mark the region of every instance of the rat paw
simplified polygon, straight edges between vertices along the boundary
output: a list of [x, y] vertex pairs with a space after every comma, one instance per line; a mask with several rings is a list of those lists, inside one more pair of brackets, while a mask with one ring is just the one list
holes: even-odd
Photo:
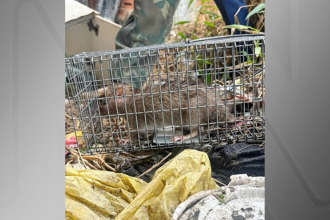
[[232, 129], [236, 127], [237, 126], [238, 127], [244, 125], [244, 123], [240, 121], [236, 122], [235, 124], [235, 122], [231, 123], [228, 123], [229, 127]]
[[129, 140], [127, 139], [122, 139], [121, 138], [120, 143], [126, 145], [129, 143]]
[[172, 137], [171, 136], [170, 141], [175, 143], [179, 141], [180, 141], [181, 144], [182, 142], [182, 137], [180, 136], [174, 136], [174, 138]]

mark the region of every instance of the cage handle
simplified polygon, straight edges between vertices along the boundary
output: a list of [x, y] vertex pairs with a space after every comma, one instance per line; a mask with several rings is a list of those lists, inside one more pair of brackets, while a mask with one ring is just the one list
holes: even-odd
[[245, 38], [252, 37], [256, 37], [265, 36], [265, 34], [243, 34], [239, 35], [229, 35], [221, 36], [209, 37], [201, 39], [198, 39], [190, 41], [189, 38], [186, 38], [186, 42], [184, 43], [188, 44], [193, 43], [206, 41], [210, 40], [229, 39], [238, 38], [242, 38], [247, 37]]

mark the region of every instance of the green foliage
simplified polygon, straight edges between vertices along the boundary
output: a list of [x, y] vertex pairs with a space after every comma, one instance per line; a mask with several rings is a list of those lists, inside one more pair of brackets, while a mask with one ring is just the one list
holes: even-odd
[[208, 22], [206, 21], [203, 23], [210, 27], [215, 27], [214, 23], [212, 22]]
[[240, 51], [239, 54], [242, 54], [242, 52], [244, 56], [247, 57], [247, 61], [248, 63], [252, 63], [252, 59], [251, 58], [246, 51]]
[[[193, 31], [191, 33], [187, 33], [186, 29], [181, 32], [177, 33], [180, 38], [186, 40], [188, 37], [194, 40], [198, 38], [196, 35], [197, 27], [198, 23], [199, 24], [205, 25], [204, 29], [207, 30], [204, 37], [215, 36], [210, 33], [216, 33], [216, 35], [220, 35], [218, 32], [217, 22], [222, 19], [220, 13], [215, 13], [219, 11], [216, 6], [206, 5], [205, 3], [212, 0], [202, 0], [202, 5], [196, 8], [197, 16], [196, 21], [180, 21], [174, 24], [177, 25], [182, 25], [190, 23], [194, 25]], [[214, 69], [217, 64], [212, 61], [215, 55], [212, 50], [207, 52], [210, 54], [204, 54], [198, 53], [195, 59], [196, 65], [196, 69], [199, 75], [204, 78], [207, 84], [211, 84], [214, 79]], [[257, 29], [249, 26], [234, 24], [225, 26], [224, 28], [243, 30], [247, 32], [254, 32], [258, 33], [261, 31]], [[260, 4], [251, 11], [246, 18], [247, 19], [253, 15], [257, 13], [263, 13], [265, 8], [264, 3]], [[225, 68], [223, 73], [217, 73], [223, 82], [232, 78], [232, 72]], [[245, 51], [241, 51], [242, 56], [246, 57], [246, 65], [254, 63], [259, 59], [255, 59]], [[254, 50], [255, 58], [262, 58], [262, 53], [261, 48], [256, 42]], [[204, 15], [205, 21], [201, 22], [200, 19], [200, 15]], [[190, 0], [188, 6], [190, 8], [194, 0]], [[186, 53], [178, 53], [177, 58], [184, 55]], [[209, 59], [205, 59], [206, 56]]]
[[[229, 28], [248, 31], [253, 31], [259, 33], [260, 31], [260, 30], [249, 26], [237, 24], [232, 24], [234, 25], [228, 25], [223, 28]], [[257, 13], [264, 13], [265, 11], [265, 3], [261, 3], [258, 5], [247, 15], [246, 20], [247, 20], [253, 15]]]
[[[209, 31], [208, 32], [209, 34], [212, 30], [216, 30], [217, 26], [216, 28], [215, 21], [216, 23], [217, 19], [222, 19], [221, 15], [211, 11], [212, 9], [216, 9], [217, 12], [218, 10], [216, 6], [214, 6], [206, 5], [205, 3], [211, 0], [202, 0], [202, 5], [199, 6], [196, 10], [196, 12], [198, 12], [197, 18], [194, 24], [194, 28], [190, 36], [193, 39], [197, 39], [196, 32], [197, 25], [200, 20], [199, 19], [200, 15], [205, 14], [203, 15], [208, 15], [209, 19], [209, 20], [203, 22], [205, 26], [205, 29]], [[180, 36], [182, 40], [183, 38], [184, 40], [187, 38], [187, 34], [181, 32], [176, 35]], [[180, 21], [174, 24], [177, 25], [182, 25], [184, 24], [191, 23], [191, 21]], [[188, 6], [188, 8], [190, 8], [193, 2], [197, 0], [190, 0]]]
[[221, 16], [217, 14], [207, 10], [203, 10], [202, 12], [201, 10], [201, 14], [207, 14], [214, 17], [219, 17]]
[[254, 53], [255, 52], [256, 57], [257, 59], [260, 55], [261, 58], [263, 58], [262, 50], [260, 46], [258, 46], [259, 42], [259, 39], [258, 41], [254, 41], [255, 45], [256, 45], [255, 49]]
[[[197, 19], [194, 24], [194, 28], [190, 36], [193, 39], [197, 39], [196, 33], [196, 29], [197, 25], [200, 20], [199, 19], [200, 15], [208, 15], [209, 19], [209, 20], [203, 22], [205, 26], [205, 29], [208, 30], [207, 34], [208, 35], [203, 37], [208, 37], [211, 32], [212, 34], [212, 30], [216, 31], [217, 29], [215, 22], [222, 18], [220, 14], [216, 13], [219, 9], [215, 6], [206, 5], [205, 3], [210, 1], [212, 0], [202, 0], [201, 2], [202, 4], [195, 10], [198, 12]], [[233, 29], [244, 30], [248, 32], [255, 32], [259, 33], [261, 31], [257, 29], [249, 26], [237, 24], [232, 24], [234, 25], [228, 25], [223, 28], [229, 28]], [[253, 15], [259, 13], [264, 13], [265, 11], [265, 3], [260, 3], [246, 16], [246, 20], [247, 20]], [[181, 32], [177, 35], [181, 37], [184, 41], [187, 37], [187, 33], [183, 33]], [[177, 25], [181, 25], [193, 22], [191, 21], [180, 21], [174, 24]], [[190, 0], [187, 8], [191, 8], [192, 3], [197, 0]], [[216, 11], [216, 12], [211, 12], [213, 11], [211, 10]]]
[[261, 56], [262, 57], [261, 47], [260, 46], [256, 46], [258, 47], [255, 47], [255, 51], [256, 57]]
[[265, 3], [261, 3], [257, 6], [247, 15], [246, 20], [247, 20], [253, 15], [257, 13], [263, 13], [265, 12], [261, 10], [265, 9]]
[[185, 24], [186, 23], [190, 23], [192, 21], [181, 21], [174, 24], [176, 25]]
[[194, 0], [190, 0], [189, 4], [188, 5], [188, 9], [190, 7]]
[[180, 32], [176, 35], [178, 35], [182, 38], [185, 39], [188, 38], [181, 32]]

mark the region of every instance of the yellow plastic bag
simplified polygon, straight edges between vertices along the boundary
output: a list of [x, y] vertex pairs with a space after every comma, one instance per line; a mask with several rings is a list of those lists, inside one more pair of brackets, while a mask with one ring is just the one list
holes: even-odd
[[122, 174], [105, 171], [91, 170], [82, 170], [78, 171], [72, 168], [68, 163], [65, 168], [65, 213], [66, 219], [79, 219], [83, 220], [98, 219], [112, 219], [130, 203], [131, 203], [136, 196], [146, 184], [143, 180]]
[[161, 220], [171, 219], [172, 215], [179, 204], [184, 201], [190, 196], [201, 191], [217, 188], [217, 186], [211, 176], [211, 168], [209, 159], [206, 153], [193, 150], [185, 150], [157, 170], [151, 182], [147, 184], [134, 200], [117, 216], [116, 220], [125, 220], [129, 219], [140, 220]]
[[85, 170], [77, 171], [69, 165], [66, 166], [65, 189], [65, 200], [66, 219], [77, 219], [81, 220], [100, 219], [109, 219], [124, 220], [132, 219], [141, 220], [163, 220], [170, 219], [176, 208], [180, 203], [184, 201], [190, 196], [201, 191], [217, 188], [217, 186], [211, 177], [211, 168], [209, 159], [206, 153], [193, 150], [185, 150], [170, 161], [157, 170], [151, 182], [147, 184], [140, 179], [128, 176], [124, 174], [119, 174], [108, 171]]

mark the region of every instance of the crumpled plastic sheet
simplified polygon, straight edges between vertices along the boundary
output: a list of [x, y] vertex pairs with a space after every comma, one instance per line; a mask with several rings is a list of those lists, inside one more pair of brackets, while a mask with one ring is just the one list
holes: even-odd
[[77, 171], [66, 165], [65, 193], [66, 191], [66, 219], [110, 219], [123, 220], [132, 219], [136, 220], [171, 219], [172, 215], [179, 204], [195, 193], [206, 190], [213, 189], [218, 187], [211, 176], [211, 167], [210, 162], [206, 153], [194, 150], [187, 149], [165, 164], [157, 170], [151, 182], [147, 184], [140, 179], [108, 171], [101, 171], [89, 170]]
[[79, 219], [83, 220], [92, 219], [112, 219], [127, 206], [146, 185], [146, 182], [138, 178], [130, 177], [126, 175], [112, 172], [93, 170], [82, 170], [78, 171], [71, 167], [68, 163], [65, 168], [65, 213], [66, 219]]
[[258, 145], [249, 144], [245, 143], [236, 143], [234, 144], [224, 145], [220, 146], [216, 146], [213, 153], [209, 157], [212, 164], [213, 178], [225, 184], [229, 184], [231, 175], [242, 174], [246, 174], [249, 176], [265, 176], [265, 148]]

